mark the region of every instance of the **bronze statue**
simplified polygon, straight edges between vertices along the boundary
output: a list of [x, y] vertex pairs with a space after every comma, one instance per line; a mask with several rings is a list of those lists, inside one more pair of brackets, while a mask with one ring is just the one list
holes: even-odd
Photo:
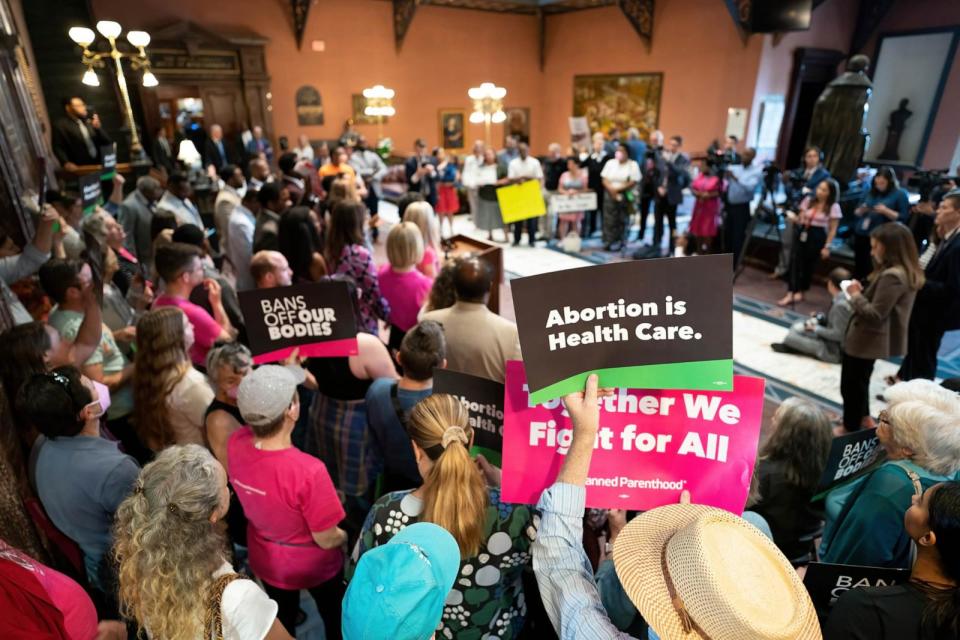
[[872, 92], [872, 83], [866, 74], [871, 60], [865, 55], [854, 55], [848, 62], [847, 71], [829, 83], [815, 104], [807, 142], [807, 146], [816, 146], [823, 150], [825, 166], [842, 187], [854, 178], [869, 141], [869, 134], [864, 126], [867, 104]]
[[900, 137], [906, 125], [906, 121], [911, 117], [912, 113], [907, 107], [910, 99], [902, 98], [899, 104], [899, 108], [891, 112], [887, 129], [887, 135], [885, 145], [882, 152], [876, 157], [879, 160], [899, 161], [899, 149]]

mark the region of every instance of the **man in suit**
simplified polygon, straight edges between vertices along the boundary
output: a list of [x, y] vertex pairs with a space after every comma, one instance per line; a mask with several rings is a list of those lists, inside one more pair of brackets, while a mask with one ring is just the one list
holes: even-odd
[[168, 179], [167, 188], [157, 205], [157, 211], [164, 211], [175, 218], [178, 226], [188, 224], [192, 224], [203, 229], [204, 225], [198, 209], [190, 199], [193, 192], [189, 179], [184, 174], [174, 174]]
[[435, 207], [437, 199], [437, 192], [436, 181], [437, 177], [436, 160], [426, 152], [427, 145], [423, 140], [418, 138], [415, 142], [415, 153], [405, 162], [405, 170], [410, 192], [420, 192], [426, 201]]
[[501, 382], [505, 379], [505, 364], [507, 360], [521, 359], [521, 354], [517, 326], [512, 322], [490, 311], [486, 303], [492, 284], [493, 277], [490, 265], [474, 257], [459, 262], [454, 275], [454, 285], [456, 300], [454, 306], [425, 313], [422, 320], [437, 321], [443, 328], [447, 344], [448, 368]]
[[252, 130], [252, 137], [246, 146], [247, 154], [252, 157], [262, 154], [269, 165], [272, 166], [274, 162], [274, 152], [269, 140], [265, 138], [262, 127], [258, 126], [254, 126]]
[[135, 254], [138, 260], [148, 267], [152, 265], [153, 257], [151, 230], [151, 223], [155, 206], [163, 194], [163, 190], [160, 184], [156, 179], [149, 176], [142, 176], [137, 180], [136, 189], [127, 196], [120, 205], [118, 211], [118, 219], [125, 232], [127, 249]]
[[683, 200], [683, 189], [689, 185], [690, 180], [689, 173], [690, 159], [688, 155], [681, 150], [682, 144], [682, 137], [678, 135], [673, 135], [668, 142], [667, 149], [663, 155], [666, 170], [662, 178], [662, 182], [658, 189], [659, 200], [656, 207], [653, 245], [659, 249], [661, 245], [665, 217], [668, 223], [669, 231], [669, 251], [668, 255], [672, 255], [675, 244], [676, 220], [677, 209]]
[[79, 165], [95, 165], [101, 162], [100, 147], [111, 144], [111, 140], [102, 130], [99, 116], [95, 113], [89, 114], [85, 103], [81, 97], [73, 96], [63, 100], [64, 116], [54, 124], [52, 134], [52, 146], [55, 154], [64, 169], [68, 171], [75, 171]]
[[649, 142], [642, 157], [635, 160], [640, 164], [642, 176], [641, 194], [639, 212], [639, 229], [637, 241], [642, 242], [645, 236], [649, 211], [653, 204], [655, 212], [659, 199], [658, 188], [662, 183], [662, 177], [666, 170], [662, 155], [663, 151], [664, 137], [662, 131], [656, 130], [650, 133]]
[[592, 152], [584, 163], [588, 171], [588, 187], [597, 194], [597, 209], [593, 211], [588, 211], [583, 221], [583, 237], [588, 239], [601, 224], [605, 190], [602, 183], [601, 173], [607, 161], [614, 157], [605, 151], [606, 141], [603, 132], [598, 132], [593, 135], [592, 142]]
[[165, 169], [168, 176], [175, 172], [175, 167], [176, 151], [166, 135], [166, 130], [162, 127], [157, 127], [155, 131], [151, 149], [151, 156], [156, 167]]
[[955, 190], [944, 196], [937, 210], [935, 221], [936, 230], [941, 242], [930, 246], [921, 259], [921, 263], [926, 262], [924, 287], [918, 292], [909, 322], [907, 353], [897, 376], [902, 380], [921, 378], [934, 379], [937, 367], [937, 353], [946, 330], [960, 329], [960, 237], [960, 190]]
[[214, 178], [223, 167], [234, 162], [234, 157], [232, 151], [224, 140], [222, 128], [219, 124], [212, 124], [209, 130], [208, 136], [204, 144], [203, 159], [209, 174]]

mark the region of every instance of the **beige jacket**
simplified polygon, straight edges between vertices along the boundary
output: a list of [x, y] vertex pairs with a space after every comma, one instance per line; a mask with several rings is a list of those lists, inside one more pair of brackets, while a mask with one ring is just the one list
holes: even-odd
[[433, 311], [423, 314], [422, 320], [432, 320], [442, 324], [446, 338], [448, 368], [502, 382], [505, 377], [505, 364], [507, 360], [521, 359], [520, 346], [517, 327], [514, 323], [491, 312], [485, 305], [478, 303], [457, 302], [453, 307]]

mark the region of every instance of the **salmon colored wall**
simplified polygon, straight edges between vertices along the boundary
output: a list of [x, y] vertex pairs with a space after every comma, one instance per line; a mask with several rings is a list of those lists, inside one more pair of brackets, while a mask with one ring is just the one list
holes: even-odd
[[[727, 106], [750, 106], [761, 44], [757, 37], [743, 46], [722, 3], [715, 0], [663, 0], [658, 4], [652, 51], [648, 52], [619, 9], [610, 7], [547, 18], [547, 65], [543, 74], [539, 67], [537, 19], [527, 16], [420, 6], [400, 54], [394, 51], [391, 3], [371, 0], [325, 0], [312, 6], [301, 52], [296, 49], [287, 4], [278, 0], [236, 0], [226, 12], [221, 3], [180, 0], [143, 0], [136, 2], [92, 0], [95, 18], [119, 20], [125, 27], [151, 27], [186, 18], [209, 30], [248, 29], [267, 37], [267, 68], [272, 77], [274, 132], [294, 138], [301, 130], [314, 138], [338, 137], [350, 109], [350, 95], [378, 82], [395, 89], [397, 115], [384, 127], [399, 152], [407, 152], [418, 135], [432, 144], [438, 143], [437, 109], [472, 107], [465, 91], [485, 80], [507, 88], [506, 106], [530, 107], [533, 150], [543, 152], [550, 141], [569, 141], [567, 117], [571, 115], [574, 74], [657, 71], [665, 73], [660, 124], [667, 133], [683, 133], [688, 150], [699, 151], [724, 131]], [[313, 84], [320, 90], [326, 112], [326, 125], [298, 128], [294, 108], [294, 93], [301, 84]], [[468, 125], [467, 142], [483, 136], [483, 126]], [[318, 54], [309, 49], [312, 40], [324, 40], [327, 50]], [[502, 127], [493, 126], [492, 138], [496, 147], [502, 143]], [[375, 125], [360, 128], [372, 138], [377, 134]]]
[[[545, 75], [543, 86], [544, 112], [538, 118], [546, 137], [565, 143], [569, 138], [567, 118], [573, 113], [573, 75], [611, 73], [660, 72], [664, 73], [659, 125], [666, 135], [682, 134], [687, 152], [702, 152], [714, 138], [724, 137], [728, 107], [751, 107], [762, 41], [755, 37], [743, 45], [723, 2], [715, 0], [658, 0], [656, 7], [652, 48], [648, 51], [618, 7], [612, 7], [559, 15], [547, 18], [547, 41]], [[545, 141], [540, 137], [535, 142], [538, 147]]]
[[[414, 139], [423, 136], [431, 146], [439, 142], [438, 109], [461, 108], [468, 113], [472, 105], [466, 90], [486, 80], [508, 88], [508, 106], [531, 106], [535, 114], [539, 109], [539, 72], [537, 68], [537, 25], [534, 17], [420, 6], [400, 54], [394, 48], [391, 3], [371, 0], [325, 0], [312, 5], [301, 51], [297, 50], [288, 3], [280, 0], [234, 0], [227, 12], [221, 2], [196, 2], [192, 0], [142, 0], [135, 2], [92, 0], [95, 19], [115, 19], [126, 27], [162, 26], [177, 20], [187, 19], [211, 31], [250, 30], [270, 39], [266, 46], [267, 68], [272, 80], [274, 133], [295, 140], [300, 131], [314, 138], [338, 138], [351, 110], [350, 95], [379, 82], [397, 91], [394, 103], [397, 113], [383, 128], [401, 154], [411, 150]], [[324, 126], [299, 127], [295, 111], [295, 91], [306, 83], [319, 89], [325, 110]], [[468, 124], [467, 141], [483, 136], [483, 126]], [[493, 144], [502, 142], [502, 126], [492, 126]], [[325, 52], [312, 52], [311, 41], [324, 40]], [[377, 125], [358, 127], [371, 138], [376, 138]]]

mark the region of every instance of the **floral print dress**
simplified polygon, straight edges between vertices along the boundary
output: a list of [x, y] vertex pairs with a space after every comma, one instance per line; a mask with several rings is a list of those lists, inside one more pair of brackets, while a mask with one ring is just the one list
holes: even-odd
[[364, 247], [360, 245], [346, 245], [342, 251], [334, 273], [351, 276], [360, 292], [359, 303], [359, 316], [356, 321], [358, 330], [375, 335], [378, 335], [378, 319], [389, 321], [390, 308], [388, 301], [381, 295], [377, 274], [370, 252]]
[[[513, 639], [523, 627], [526, 614], [526, 605], [522, 582], [522, 573], [531, 560], [531, 548], [539, 523], [539, 516], [530, 506], [502, 503], [499, 488], [490, 488], [484, 535], [485, 540], [476, 556], [461, 561], [460, 572], [446, 600], [437, 638], [449, 640], [487, 640], [496, 638]], [[409, 491], [389, 493], [375, 503], [367, 517], [360, 536], [356, 557], [352, 559], [349, 575], [364, 552], [387, 542], [402, 529], [419, 521], [423, 508], [423, 502]]]

